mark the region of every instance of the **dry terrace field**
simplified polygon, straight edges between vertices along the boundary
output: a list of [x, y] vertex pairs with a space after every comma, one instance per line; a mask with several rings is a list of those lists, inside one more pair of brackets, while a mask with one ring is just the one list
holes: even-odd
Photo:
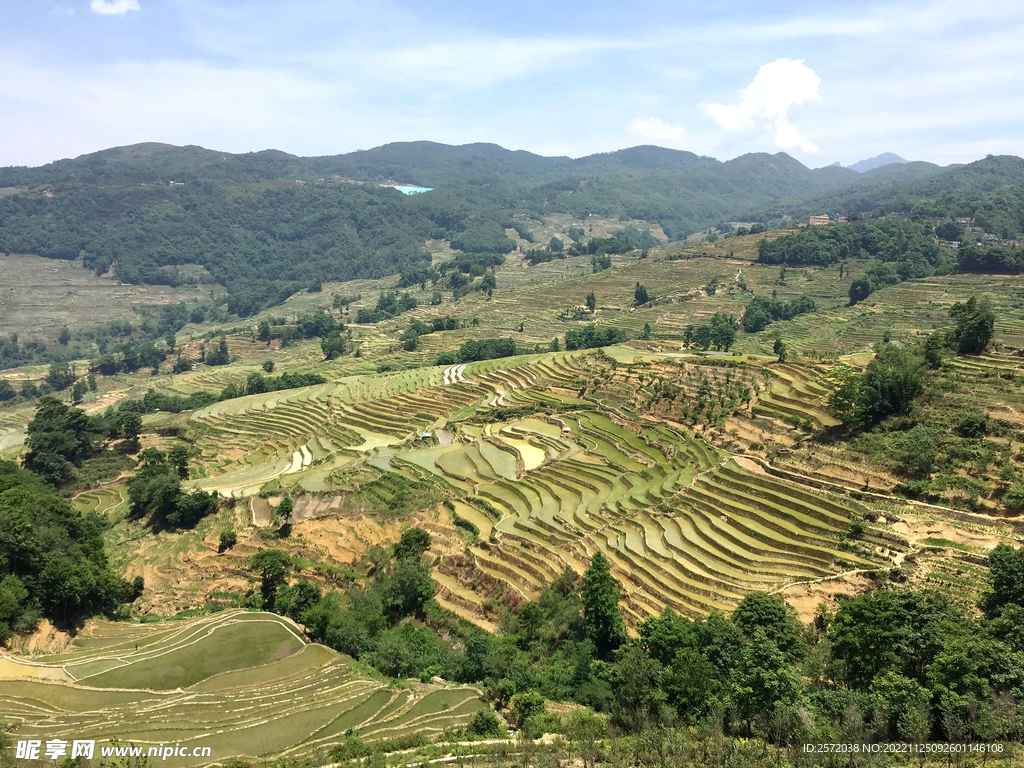
[[136, 320], [139, 307], [200, 300], [209, 301], [210, 288], [203, 286], [185, 286], [177, 288], [120, 284], [114, 278], [96, 276], [94, 272], [83, 268], [80, 261], [66, 261], [35, 256], [0, 254], [0, 336], [16, 332], [23, 341], [31, 339], [53, 340], [62, 326], [83, 328], [114, 321]]

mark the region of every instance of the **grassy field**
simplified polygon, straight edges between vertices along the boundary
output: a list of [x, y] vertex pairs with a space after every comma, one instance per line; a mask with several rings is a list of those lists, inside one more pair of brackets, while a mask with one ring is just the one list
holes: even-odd
[[[6, 677], [0, 677], [0, 705], [9, 721], [18, 726], [19, 738], [96, 738], [99, 747], [114, 742], [148, 747], [164, 743], [211, 747], [211, 758], [176, 758], [177, 764], [194, 766], [233, 758], [308, 758], [323, 764], [331, 748], [352, 732], [370, 743], [417, 733], [433, 735], [465, 724], [483, 704], [474, 688], [418, 685], [416, 689], [394, 689], [326, 647], [305, 643], [301, 631], [287, 620], [271, 614], [225, 611], [208, 617], [164, 624], [128, 625], [101, 622], [79, 639], [73, 652], [6, 667]], [[65, 673], [67, 680], [42, 679], [31, 674], [43, 669]]]

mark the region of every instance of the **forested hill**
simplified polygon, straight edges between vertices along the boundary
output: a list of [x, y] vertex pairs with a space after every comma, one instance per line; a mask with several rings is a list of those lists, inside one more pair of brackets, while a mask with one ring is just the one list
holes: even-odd
[[888, 211], [909, 212], [920, 203], [931, 200], [976, 199], [1000, 190], [1024, 186], [1024, 159], [1011, 155], [991, 156], [973, 163], [942, 168], [928, 163], [913, 163], [889, 165], [865, 173], [844, 188], [806, 196], [784, 198], [753, 208], [745, 214], [753, 220], [767, 222], [787, 216], [800, 220], [812, 214], [829, 213], [849, 214], [869, 212], [881, 209]]
[[[111, 149], [34, 168], [0, 168], [0, 222], [0, 253], [33, 253], [58, 259], [79, 259], [100, 274], [112, 268], [122, 282], [175, 284], [196, 276], [182, 265], [198, 264], [229, 291], [229, 310], [245, 317], [311, 282], [381, 276], [414, 269], [429, 259], [422, 245], [428, 238], [473, 245], [470, 250], [503, 254], [513, 245], [503, 234], [517, 217], [553, 214], [645, 220], [659, 225], [672, 240], [735, 219], [742, 213], [760, 208], [766, 219], [781, 212], [775, 201], [841, 199], [842, 194], [873, 195], [877, 188], [934, 182], [934, 187], [997, 184], [1024, 174], [1006, 158], [996, 158], [989, 176], [975, 164], [948, 172], [921, 162], [862, 173], [836, 167], [810, 169], [785, 154], [748, 154], [726, 162], [681, 151], [645, 146], [581, 158], [545, 157], [488, 144], [453, 146], [427, 142], [393, 144], [337, 156], [304, 158], [273, 150], [237, 155], [192, 146], [182, 147], [151, 143]], [[434, 188], [432, 194], [409, 197], [378, 184], [392, 181]]]

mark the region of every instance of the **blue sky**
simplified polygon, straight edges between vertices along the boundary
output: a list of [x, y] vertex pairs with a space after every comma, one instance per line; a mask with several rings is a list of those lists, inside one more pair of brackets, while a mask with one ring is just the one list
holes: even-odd
[[578, 156], [642, 144], [668, 146], [726, 159], [751, 151], [786, 151], [810, 166], [853, 162], [886, 151], [943, 164], [970, 161], [988, 154], [1024, 154], [1024, 3], [1016, 0], [884, 2], [610, 2], [606, 0], [493, 2], [303, 0], [299, 2], [203, 0], [0, 0], [0, 165], [39, 164], [112, 146], [148, 141], [200, 145], [236, 153], [272, 148], [303, 155], [335, 154], [397, 141], [426, 139], [456, 144], [485, 141], [544, 154]]

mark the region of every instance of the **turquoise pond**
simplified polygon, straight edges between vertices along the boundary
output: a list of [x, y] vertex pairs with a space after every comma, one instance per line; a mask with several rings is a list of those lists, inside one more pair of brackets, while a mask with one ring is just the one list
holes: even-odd
[[395, 188], [405, 195], [412, 195], [424, 193], [431, 191], [434, 188], [428, 188], [412, 186], [396, 186]]

